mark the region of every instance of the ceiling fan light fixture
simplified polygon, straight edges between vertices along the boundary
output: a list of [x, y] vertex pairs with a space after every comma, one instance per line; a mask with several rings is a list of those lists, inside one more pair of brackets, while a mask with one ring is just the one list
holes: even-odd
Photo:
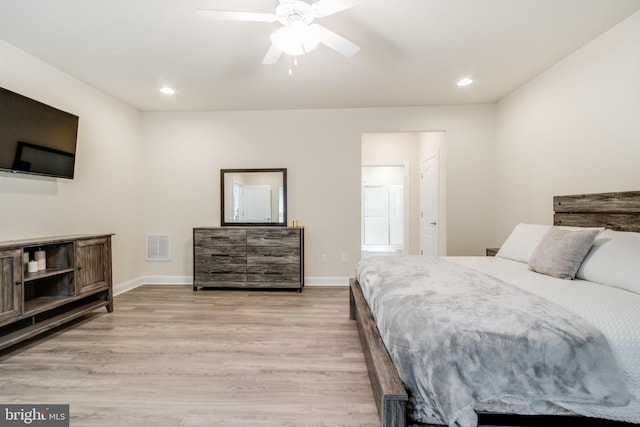
[[276, 48], [290, 56], [299, 56], [310, 52], [318, 46], [319, 40], [315, 32], [308, 25], [301, 21], [294, 21], [272, 33], [270, 37], [272, 43]]
[[356, 6], [365, 0], [278, 0], [278, 4], [275, 9], [275, 13], [251, 12], [205, 9], [196, 9], [194, 12], [197, 18], [228, 21], [243, 21], [272, 23], [277, 21], [282, 24], [281, 28], [271, 34], [271, 45], [262, 60], [262, 64], [276, 64], [284, 53], [291, 57], [304, 55], [312, 51], [321, 43], [329, 48], [346, 57], [350, 57], [356, 54], [360, 49], [357, 45], [328, 29], [312, 21], [316, 19], [326, 17]]

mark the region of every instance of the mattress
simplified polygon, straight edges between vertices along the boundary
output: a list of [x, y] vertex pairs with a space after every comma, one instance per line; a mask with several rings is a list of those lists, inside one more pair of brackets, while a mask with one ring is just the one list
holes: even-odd
[[623, 407], [611, 407], [570, 404], [563, 404], [564, 408], [577, 414], [594, 417], [636, 423], [640, 422], [640, 295], [629, 291], [582, 280], [563, 280], [529, 271], [526, 264], [497, 257], [444, 257], [451, 261], [494, 276], [531, 293], [550, 300], [587, 320], [604, 334], [622, 370], [631, 398], [630, 405]]

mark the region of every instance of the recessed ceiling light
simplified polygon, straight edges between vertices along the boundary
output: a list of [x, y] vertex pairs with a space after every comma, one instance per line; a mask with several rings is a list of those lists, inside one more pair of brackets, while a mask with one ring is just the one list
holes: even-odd
[[175, 94], [175, 90], [169, 87], [164, 87], [160, 89], [160, 92], [166, 95], [171, 95]]
[[458, 81], [457, 86], [462, 87], [471, 85], [473, 82], [473, 80], [468, 78], [465, 78]]

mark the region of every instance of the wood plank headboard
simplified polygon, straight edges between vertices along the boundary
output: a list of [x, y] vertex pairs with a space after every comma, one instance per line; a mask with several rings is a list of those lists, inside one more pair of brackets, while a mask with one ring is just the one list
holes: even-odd
[[640, 232], [640, 191], [632, 191], [628, 192], [585, 194], [553, 197], [554, 213], [554, 225], [575, 226], [600, 226], [619, 231], [627, 231]]

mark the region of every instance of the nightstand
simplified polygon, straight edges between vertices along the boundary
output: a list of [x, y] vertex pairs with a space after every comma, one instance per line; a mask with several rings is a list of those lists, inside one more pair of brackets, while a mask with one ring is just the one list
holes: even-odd
[[486, 248], [486, 256], [495, 256], [498, 251], [501, 248]]

